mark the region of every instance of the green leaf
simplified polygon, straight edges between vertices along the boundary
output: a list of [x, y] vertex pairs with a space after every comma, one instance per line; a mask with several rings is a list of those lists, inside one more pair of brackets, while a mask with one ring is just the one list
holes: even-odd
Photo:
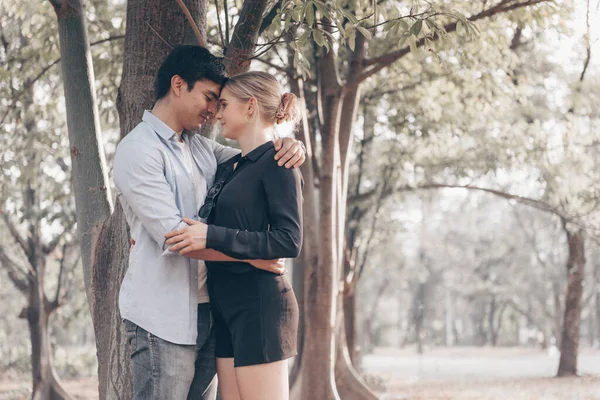
[[305, 16], [308, 26], [311, 27], [313, 26], [315, 19], [315, 13], [312, 1], [308, 1], [306, 4], [305, 11]]
[[342, 38], [345, 38], [346, 36], [347, 35], [345, 30], [340, 22], [336, 21], [336, 25], [339, 31]]
[[340, 11], [342, 14], [344, 16], [351, 22], [356, 25], [357, 23], [358, 25], [358, 21], [355, 15], [354, 15], [345, 9], [341, 8]]
[[285, 22], [284, 29], [286, 32], [289, 30], [289, 26], [291, 22], [292, 14], [291, 12], [288, 12], [286, 16]]
[[386, 38], [388, 35], [392, 36], [396, 36], [399, 32], [399, 30], [400, 26], [398, 22], [391, 23], [389, 29], [386, 30]]
[[458, 20], [457, 23], [456, 29], [457, 35], [462, 36], [465, 34], [465, 28], [462, 22], [462, 21]]
[[355, 30], [351, 30], [348, 34], [348, 44], [351, 50], [354, 51], [355, 47], [355, 38], [356, 32]]
[[373, 37], [372, 36], [368, 29], [365, 28], [361, 26], [357, 26], [356, 28], [360, 31], [367, 40], [369, 40]]
[[314, 5], [315, 5], [319, 13], [323, 16], [331, 20], [335, 20], [334, 19], [331, 15], [331, 14], [326, 5], [319, 1], [314, 1]]
[[397, 22], [404, 31], [408, 31], [409, 30], [409, 26], [407, 22], [403, 19], [402, 19]]
[[325, 46], [325, 39], [322, 32], [319, 30], [313, 30], [312, 33], [315, 41], [320, 47]]
[[423, 21], [420, 19], [416, 21], [411, 28], [410, 33], [415, 36], [418, 36], [421, 31]]
[[302, 20], [303, 8], [304, 7], [295, 7], [292, 12], [292, 20], [296, 22], [300, 22]]
[[418, 50], [417, 43], [416, 43], [417, 41], [416, 36], [412, 35], [411, 34], [408, 38], [410, 49], [410, 51], [415, 54], [416, 54]]

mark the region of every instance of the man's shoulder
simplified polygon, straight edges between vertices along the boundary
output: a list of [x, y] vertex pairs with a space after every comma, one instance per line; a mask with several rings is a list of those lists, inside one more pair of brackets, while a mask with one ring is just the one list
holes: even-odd
[[160, 144], [160, 141], [157, 134], [154, 131], [148, 124], [142, 121], [125, 136], [118, 144], [117, 149], [120, 147], [140, 146], [143, 148], [150, 148], [155, 147]]
[[197, 144], [198, 144], [204, 147], [212, 149], [216, 142], [212, 139], [208, 138], [197, 133], [190, 137], [191, 142]]

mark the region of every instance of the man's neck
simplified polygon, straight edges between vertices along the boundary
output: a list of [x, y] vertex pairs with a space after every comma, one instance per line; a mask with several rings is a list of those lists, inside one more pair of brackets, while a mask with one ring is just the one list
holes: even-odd
[[183, 126], [178, 122], [176, 114], [172, 109], [170, 105], [163, 100], [159, 100], [155, 105], [151, 111], [153, 114], [173, 130], [181, 141], [181, 134], [183, 130]]

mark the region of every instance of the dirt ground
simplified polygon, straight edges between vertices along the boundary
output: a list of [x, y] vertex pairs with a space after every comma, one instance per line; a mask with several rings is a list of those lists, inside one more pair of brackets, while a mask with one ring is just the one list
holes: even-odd
[[[571, 378], [554, 378], [558, 362], [558, 354], [534, 349], [442, 348], [426, 350], [423, 356], [416, 355], [413, 349], [379, 349], [373, 354], [365, 357], [362, 367], [373, 387], [379, 391], [381, 400], [600, 400], [600, 351], [584, 350], [579, 357], [579, 370], [582, 376]], [[9, 374], [0, 375], [0, 400], [23, 400], [29, 398], [30, 388], [28, 381]], [[64, 386], [78, 400], [98, 400], [96, 378], [90, 377], [76, 380], [64, 380]]]

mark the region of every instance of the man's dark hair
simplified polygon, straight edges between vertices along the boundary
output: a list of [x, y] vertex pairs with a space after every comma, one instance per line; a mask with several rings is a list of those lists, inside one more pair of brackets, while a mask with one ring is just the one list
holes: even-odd
[[163, 98], [169, 93], [172, 77], [176, 75], [180, 76], [188, 85], [188, 90], [192, 90], [196, 82], [205, 79], [212, 81], [222, 86], [228, 77], [221, 59], [211, 54], [206, 48], [195, 45], [181, 45], [174, 48], [165, 59], [159, 69], [155, 81], [155, 96], [157, 101]]

